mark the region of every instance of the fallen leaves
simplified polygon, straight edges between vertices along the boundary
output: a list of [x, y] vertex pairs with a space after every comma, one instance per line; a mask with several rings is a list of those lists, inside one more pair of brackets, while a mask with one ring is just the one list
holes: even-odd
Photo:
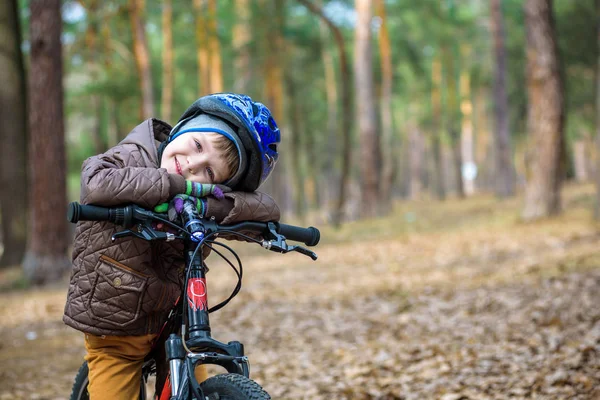
[[[317, 249], [320, 261], [313, 263], [300, 256], [258, 255], [244, 258], [244, 289], [228, 307], [211, 316], [214, 337], [225, 342], [236, 339], [243, 342], [251, 362], [252, 376], [276, 399], [428, 399], [453, 400], [520, 399], [600, 399], [600, 256], [598, 252], [599, 234], [580, 212], [529, 226], [498, 219], [502, 209], [489, 214], [478, 204], [477, 223], [467, 224], [469, 210], [452, 203], [442, 209], [455, 225], [439, 230], [414, 230], [393, 236], [391, 226], [381, 230], [386, 236], [377, 236], [376, 223], [370, 222], [369, 239], [325, 243]], [[83, 356], [82, 335], [60, 323], [66, 287], [59, 289], [1, 294], [0, 308], [0, 399], [63, 399], [69, 396], [72, 380]], [[208, 289], [213, 303], [227, 295], [235, 281], [232, 273], [221, 263], [212, 261]], [[418, 210], [416, 224], [428, 225], [426, 212]], [[436, 204], [430, 219], [441, 222]]]

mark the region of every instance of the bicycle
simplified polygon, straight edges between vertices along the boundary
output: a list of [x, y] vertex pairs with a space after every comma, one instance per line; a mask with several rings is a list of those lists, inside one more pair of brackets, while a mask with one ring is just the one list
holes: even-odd
[[[146, 399], [146, 385], [151, 375], [156, 375], [155, 399], [164, 400], [219, 399], [223, 400], [270, 399], [269, 394], [257, 383], [250, 379], [250, 365], [242, 343], [233, 340], [225, 344], [212, 338], [208, 314], [225, 306], [240, 291], [243, 273], [241, 261], [235, 251], [228, 246], [213, 239], [217, 236], [234, 235], [250, 242], [257, 243], [267, 250], [283, 253], [295, 251], [317, 260], [317, 254], [303, 247], [287, 244], [286, 240], [298, 241], [313, 247], [320, 241], [320, 232], [314, 227], [305, 228], [273, 222], [246, 221], [230, 225], [219, 225], [213, 220], [199, 219], [195, 206], [186, 200], [181, 216], [177, 222], [170, 221], [165, 214], [156, 213], [133, 204], [121, 207], [103, 207], [70, 203], [67, 218], [72, 223], [85, 220], [100, 221], [110, 221], [127, 229], [112, 235], [112, 240], [132, 236], [145, 240], [183, 240], [186, 264], [185, 281], [181, 295], [169, 314], [151, 351], [144, 361], [140, 386], [140, 399]], [[236, 273], [238, 282], [228, 298], [209, 309], [206, 288], [206, 267], [201, 250], [206, 245], [226, 261]], [[85, 361], [77, 373], [71, 394], [70, 400], [88, 400], [88, 367]], [[214, 364], [224, 368], [228, 373], [216, 375], [199, 384], [194, 374], [195, 367], [201, 364]], [[214, 246], [219, 246], [231, 252], [236, 259], [239, 269], [218, 250]], [[155, 229], [158, 222], [175, 229], [175, 233]], [[247, 235], [257, 233], [262, 240]]]

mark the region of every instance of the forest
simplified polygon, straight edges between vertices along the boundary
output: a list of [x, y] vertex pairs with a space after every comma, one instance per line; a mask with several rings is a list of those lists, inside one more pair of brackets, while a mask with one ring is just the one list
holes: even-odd
[[[244, 93], [269, 107], [281, 131], [280, 157], [272, 176], [258, 189], [274, 198], [284, 222], [320, 228], [322, 238], [314, 264], [298, 255], [267, 255], [252, 246], [234, 243], [245, 264], [244, 287], [232, 304], [210, 317], [221, 337], [243, 338], [253, 365], [253, 377], [276, 399], [592, 399], [600, 397], [600, 252], [600, 12], [600, 0], [67, 0], [6, 0], [0, 3], [0, 374], [0, 399], [66, 399], [84, 353], [83, 334], [65, 326], [61, 321], [72, 265], [71, 256], [75, 226], [66, 220], [67, 203], [79, 200], [82, 162], [115, 146], [142, 121], [153, 117], [174, 126], [187, 107], [202, 95], [225, 92]], [[209, 258], [212, 293], [225, 298], [236, 283], [223, 262]]]

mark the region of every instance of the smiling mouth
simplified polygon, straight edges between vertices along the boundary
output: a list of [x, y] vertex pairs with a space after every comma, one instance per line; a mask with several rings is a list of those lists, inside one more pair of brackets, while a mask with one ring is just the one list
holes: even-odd
[[183, 175], [182, 170], [180, 165], [176, 157], [175, 156], [175, 161], [177, 173], [181, 175], [182, 177]]

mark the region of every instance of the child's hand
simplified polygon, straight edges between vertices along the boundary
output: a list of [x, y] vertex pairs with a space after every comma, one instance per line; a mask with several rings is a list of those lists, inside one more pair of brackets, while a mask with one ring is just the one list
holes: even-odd
[[224, 193], [232, 191], [231, 189], [225, 185], [215, 184], [203, 184], [187, 180], [186, 181], [186, 189], [185, 194], [176, 195], [170, 202], [166, 202], [158, 205], [154, 208], [154, 211], [160, 213], [168, 213], [169, 219], [173, 222], [183, 210], [183, 201], [188, 199], [195, 203], [200, 217], [204, 217], [207, 209], [206, 196], [211, 195], [221, 201], [224, 197]]
[[155, 212], [163, 213], [167, 212], [169, 220], [173, 221], [177, 219], [177, 216], [183, 212], [183, 205], [185, 200], [192, 201], [195, 205], [198, 213], [201, 218], [205, 216], [207, 208], [206, 199], [202, 198], [198, 198], [184, 194], [176, 195], [169, 203], [164, 203], [157, 205], [154, 209]]
[[186, 180], [186, 188], [185, 195], [186, 195], [198, 198], [204, 197], [209, 195], [213, 195], [215, 197], [220, 200], [224, 198], [224, 193], [232, 191], [230, 188], [224, 185], [216, 184], [204, 184]]

